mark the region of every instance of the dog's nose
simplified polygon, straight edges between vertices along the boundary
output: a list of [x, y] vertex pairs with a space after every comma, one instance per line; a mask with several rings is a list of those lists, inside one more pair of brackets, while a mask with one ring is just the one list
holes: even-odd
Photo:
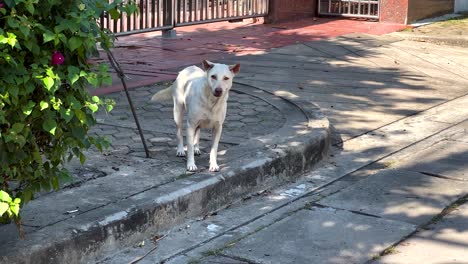
[[221, 96], [222, 92], [222, 88], [215, 88], [214, 93], [215, 96], [217, 97]]

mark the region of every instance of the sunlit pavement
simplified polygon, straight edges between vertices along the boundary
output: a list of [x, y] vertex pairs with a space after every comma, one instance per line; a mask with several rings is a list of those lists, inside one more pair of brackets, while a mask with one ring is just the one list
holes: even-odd
[[[178, 69], [183, 66], [192, 65], [199, 65], [203, 59], [222, 61], [228, 58], [253, 54], [260, 54], [268, 50], [293, 44], [323, 39], [355, 33], [362, 33], [374, 35], [380, 35], [404, 29], [405, 25], [379, 23], [366, 21], [345, 19], [311, 18], [292, 22], [276, 24], [262, 24], [262, 18], [254, 24], [252, 19], [247, 19], [243, 22], [232, 23], [224, 22], [176, 28], [178, 38], [172, 39], [163, 39], [160, 32], [144, 33], [127, 36], [118, 37], [114, 47], [112, 51], [128, 78], [126, 80], [128, 87], [133, 88], [145, 86], [164, 81], [174, 80]], [[122, 90], [122, 85], [119, 79], [114, 75], [113, 86], [100, 88], [91, 92], [95, 94], [104, 94]], [[103, 53], [102, 60], [106, 62], [107, 58]]]

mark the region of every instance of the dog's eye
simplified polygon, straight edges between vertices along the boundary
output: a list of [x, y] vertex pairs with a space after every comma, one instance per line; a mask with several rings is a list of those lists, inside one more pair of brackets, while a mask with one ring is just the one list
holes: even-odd
[[216, 75], [212, 75], [211, 78], [215, 80], [217, 79]]
[[229, 77], [224, 77], [223, 79], [226, 81], [230, 79]]

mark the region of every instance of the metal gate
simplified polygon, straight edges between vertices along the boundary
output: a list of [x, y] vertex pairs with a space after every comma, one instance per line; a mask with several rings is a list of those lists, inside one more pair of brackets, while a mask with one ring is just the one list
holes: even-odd
[[170, 29], [179, 26], [198, 24], [264, 16], [268, 14], [268, 4], [269, 0], [137, 0], [138, 10], [138, 14], [127, 15], [123, 14], [121, 18], [117, 20], [111, 19], [110, 14], [104, 14], [101, 18], [101, 27], [109, 29], [116, 35], [123, 35], [160, 30]]
[[342, 16], [349, 17], [368, 18], [379, 19], [379, 0], [319, 0], [318, 11], [319, 15]]

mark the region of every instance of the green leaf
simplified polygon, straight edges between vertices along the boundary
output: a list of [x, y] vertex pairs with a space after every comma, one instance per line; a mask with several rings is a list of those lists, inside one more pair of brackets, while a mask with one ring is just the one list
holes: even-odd
[[87, 81], [94, 87], [97, 87], [99, 83], [99, 79], [97, 74], [93, 72], [89, 74], [86, 77]]
[[69, 102], [71, 110], [72, 109], [81, 109], [82, 107], [82, 105], [74, 96], [70, 95], [68, 96], [67, 97], [67, 101]]
[[20, 26], [20, 30], [22, 34], [26, 37], [30, 36], [29, 35], [30, 31], [29, 27], [25, 26], [22, 26], [21, 28]]
[[7, 24], [12, 28], [19, 28], [20, 26], [19, 21], [18, 21], [11, 16], [10, 15], [7, 19]]
[[106, 108], [107, 112], [111, 112], [113, 108], [113, 105], [112, 104], [108, 104], [107, 106], [106, 104]]
[[120, 13], [115, 8], [113, 9], [112, 9], [108, 11], [112, 19], [116, 20], [120, 18]]
[[27, 190], [26, 188], [22, 195], [23, 199], [23, 202], [26, 203], [30, 201], [34, 197], [33, 192], [29, 187]]
[[10, 209], [13, 214], [17, 217], [19, 216], [19, 208], [20, 208], [19, 204], [12, 204], [14, 205], [10, 205]]
[[84, 164], [86, 160], [86, 158], [84, 154], [82, 153], [80, 153], [79, 157], [81, 165], [82, 164]]
[[83, 124], [87, 123], [86, 122], [86, 114], [82, 111], [79, 109], [75, 109], [74, 111], [75, 115], [80, 121]]
[[72, 37], [71, 39], [70, 37], [68, 44], [71, 51], [73, 51], [81, 46], [82, 46], [83, 42], [81, 38], [79, 37]]
[[98, 109], [98, 105], [96, 104], [89, 104], [88, 107], [94, 114]]
[[28, 101], [28, 103], [22, 107], [22, 111], [24, 115], [29, 116], [32, 112], [33, 109], [36, 104], [36, 103], [32, 101]]
[[19, 90], [18, 86], [15, 85], [15, 86], [10, 87], [8, 90], [8, 91], [10, 94], [11, 95], [15, 97], [17, 97], [19, 92]]
[[46, 30], [43, 34], [43, 43], [46, 43], [55, 39], [56, 37], [56, 35], [52, 32], [48, 30]]
[[92, 101], [96, 103], [99, 103], [100, 101], [99, 97], [95, 96], [92, 96]]
[[9, 208], [9, 204], [2, 202], [0, 202], [0, 216], [2, 216]]
[[9, 194], [4, 191], [0, 190], [0, 201], [1, 201], [5, 202], [10, 203], [12, 200]]
[[[72, 131], [73, 136], [80, 140], [82, 140], [84, 139], [86, 135], [86, 131], [81, 127], [74, 127], [73, 126]], [[79, 150], [74, 148], [73, 151], [73, 153], [77, 156], [79, 156]]]
[[42, 80], [44, 84], [46, 89], [50, 91], [50, 90], [53, 86], [54, 85], [54, 81], [53, 78], [52, 78], [48, 76], [43, 78], [42, 79]]
[[41, 163], [42, 161], [42, 157], [39, 151], [36, 150], [32, 152], [32, 156], [37, 163]]
[[8, 39], [7, 43], [12, 47], [14, 47], [17, 43], [16, 35], [12, 33], [8, 32], [7, 35], [8, 35]]
[[57, 129], [57, 124], [55, 120], [49, 118], [45, 120], [42, 126], [44, 130], [48, 132], [53, 135], [55, 135], [56, 127]]
[[70, 81], [71, 86], [72, 85], [77, 81], [79, 80], [80, 76], [80, 69], [78, 67], [72, 66], [68, 66], [68, 77]]
[[112, 85], [112, 77], [109, 75], [106, 76], [102, 78], [102, 82], [103, 84], [108, 86]]
[[12, 130], [17, 134], [20, 133], [23, 129], [25, 125], [21, 123], [16, 123], [12, 126]]
[[21, 199], [19, 198], [15, 198], [13, 202], [15, 204], [20, 204], [21, 203]]
[[47, 102], [43, 101], [41, 101], [40, 104], [40, 109], [41, 111], [49, 107], [49, 104]]
[[68, 123], [73, 117], [74, 116], [72, 111], [69, 109], [67, 109], [61, 108], [60, 113], [63, 119]]
[[18, 135], [16, 139], [16, 142], [21, 146], [19, 147], [23, 147], [26, 143], [26, 138], [25, 140], [24, 136], [20, 135]]
[[51, 179], [52, 186], [54, 190], [58, 190], [59, 188], [59, 181], [57, 177], [55, 177]]
[[34, 11], [35, 11], [34, 5], [31, 1], [27, 1], [25, 6], [26, 6], [27, 11], [32, 15], [34, 15]]

